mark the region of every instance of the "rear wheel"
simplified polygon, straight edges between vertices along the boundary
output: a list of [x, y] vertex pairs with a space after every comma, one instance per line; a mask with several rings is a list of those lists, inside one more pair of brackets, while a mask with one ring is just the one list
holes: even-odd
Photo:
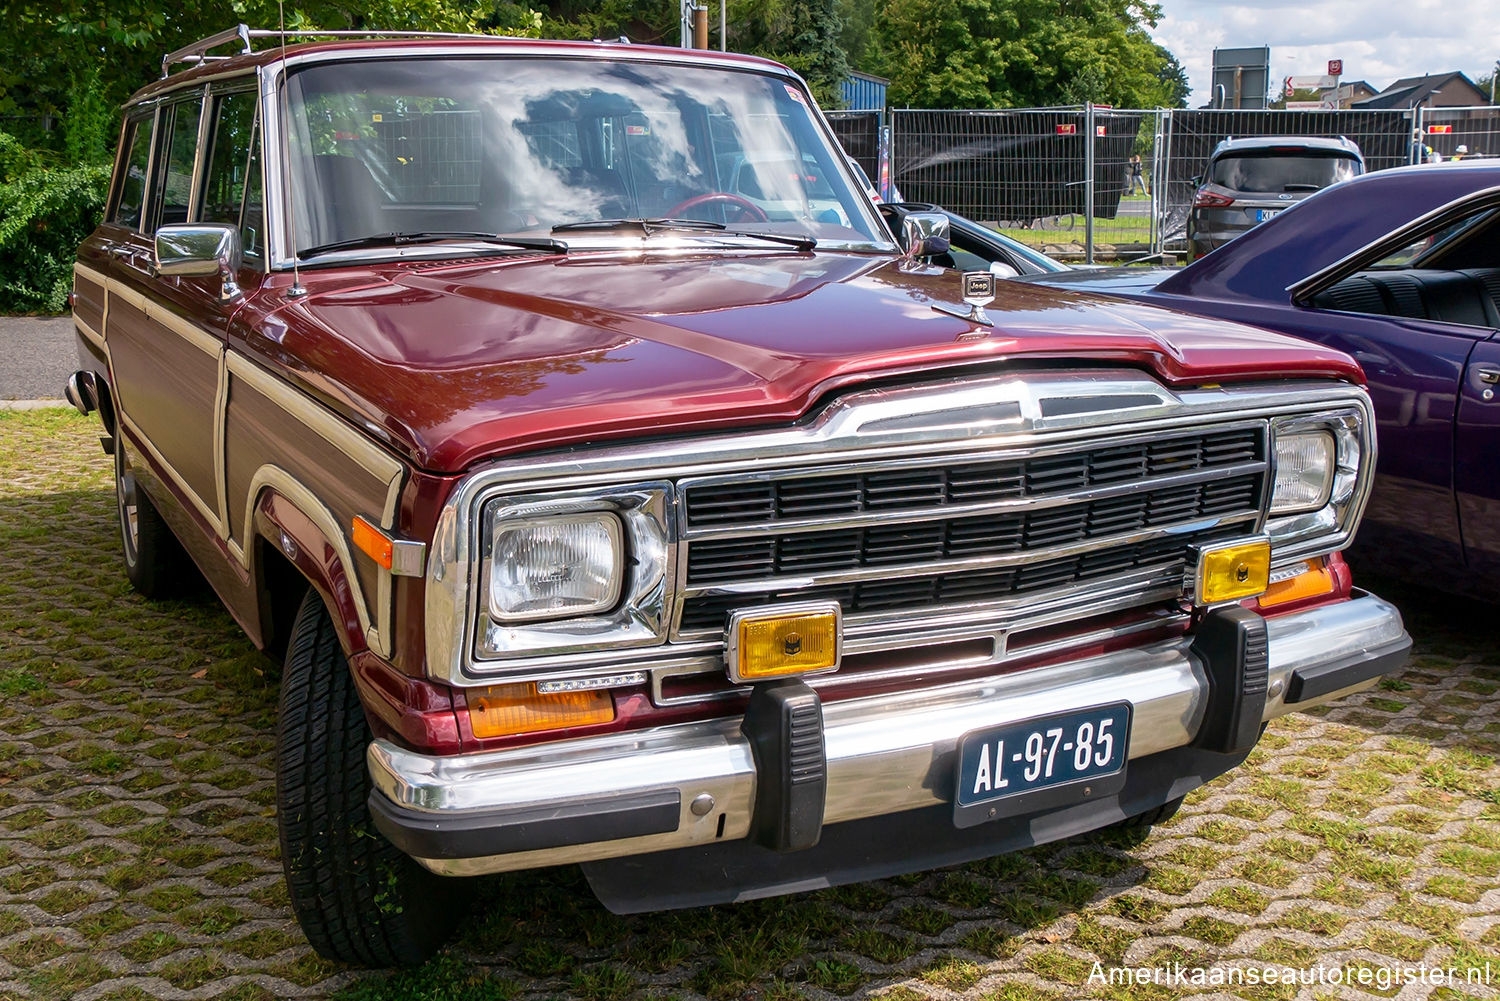
[[126, 575], [134, 589], [149, 598], [166, 598], [182, 593], [187, 582], [196, 576], [196, 569], [178, 541], [126, 465], [123, 442], [116, 438], [114, 452], [116, 497]]
[[469, 883], [430, 874], [393, 846], [373, 825], [366, 802], [371, 789], [365, 757], [371, 734], [333, 624], [318, 593], [310, 588], [297, 614], [283, 671], [277, 733], [277, 808], [283, 866], [294, 912], [311, 945], [326, 959], [364, 966], [380, 967], [420, 963], [441, 948], [463, 914]]

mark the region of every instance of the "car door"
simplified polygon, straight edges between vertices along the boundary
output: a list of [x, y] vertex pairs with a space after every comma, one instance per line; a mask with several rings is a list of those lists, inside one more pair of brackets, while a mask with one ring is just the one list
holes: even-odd
[[121, 409], [141, 440], [141, 447], [216, 537], [226, 535], [220, 449], [225, 333], [238, 301], [222, 301], [219, 277], [164, 276], [156, 271], [153, 236], [158, 226], [191, 222], [240, 224], [255, 124], [256, 96], [252, 80], [200, 89], [158, 108], [149, 222], [113, 263], [112, 299], [108, 333]]
[[1467, 364], [1460, 392], [1455, 439], [1455, 487], [1466, 557], [1473, 592], [1500, 600], [1500, 334], [1476, 345]]
[[142, 225], [117, 247], [111, 266], [110, 307], [105, 331], [114, 373], [114, 388], [127, 440], [149, 459], [149, 468], [218, 534], [221, 527], [214, 461], [214, 415], [223, 338], [184, 302], [183, 279], [158, 275], [154, 263], [154, 234], [159, 225], [188, 222], [193, 208], [193, 181], [202, 121], [203, 89], [197, 88], [157, 108], [151, 178]]

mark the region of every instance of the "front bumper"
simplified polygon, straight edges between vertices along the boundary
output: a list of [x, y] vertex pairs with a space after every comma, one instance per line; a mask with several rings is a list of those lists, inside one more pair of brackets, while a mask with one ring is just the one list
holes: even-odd
[[[377, 826], [398, 846], [435, 873], [468, 875], [692, 849], [724, 848], [751, 835], [758, 787], [755, 755], [737, 717], [477, 754], [438, 757], [414, 753], [381, 739], [370, 744], [367, 757], [374, 787], [369, 801]], [[1189, 636], [1041, 668], [914, 691], [827, 703], [822, 708], [827, 781], [822, 821], [828, 828], [914, 810], [952, 826], [951, 814], [929, 808], [951, 803], [958, 741], [968, 731], [1125, 699], [1133, 708], [1126, 773], [1140, 773], [1130, 787], [1108, 800], [1018, 819], [1027, 844], [1096, 827], [1177, 797], [1242, 760], [1249, 747], [1199, 760], [1205, 718], [1225, 701], [1212, 690], [1218, 674]], [[1267, 673], [1262, 721], [1367, 687], [1404, 663], [1411, 641], [1394, 606], [1371, 594], [1266, 620]], [[1050, 836], [1036, 819], [1053, 813], [1073, 817]], [[987, 854], [1003, 849], [990, 823]], [[854, 878], [880, 874], [869, 867]]]

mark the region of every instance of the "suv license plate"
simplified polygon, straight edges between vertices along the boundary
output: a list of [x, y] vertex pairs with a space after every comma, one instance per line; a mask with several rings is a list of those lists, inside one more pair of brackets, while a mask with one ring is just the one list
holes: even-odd
[[1257, 211], [1257, 221], [1265, 221], [1274, 217], [1280, 213], [1283, 209], [1261, 209]]
[[954, 822], [962, 828], [993, 819], [1098, 798], [1123, 788], [1132, 706], [1126, 701], [969, 732], [960, 739]]

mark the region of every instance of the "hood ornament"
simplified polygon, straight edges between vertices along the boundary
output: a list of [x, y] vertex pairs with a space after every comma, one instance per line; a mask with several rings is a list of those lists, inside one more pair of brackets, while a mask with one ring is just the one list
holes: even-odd
[[979, 272], [964, 272], [961, 276], [963, 296], [963, 302], [970, 308], [966, 310], [958, 306], [945, 304], [933, 304], [935, 310], [967, 320], [975, 324], [990, 327], [994, 326], [994, 322], [984, 310], [996, 297], [996, 277], [992, 272], [983, 271]]

